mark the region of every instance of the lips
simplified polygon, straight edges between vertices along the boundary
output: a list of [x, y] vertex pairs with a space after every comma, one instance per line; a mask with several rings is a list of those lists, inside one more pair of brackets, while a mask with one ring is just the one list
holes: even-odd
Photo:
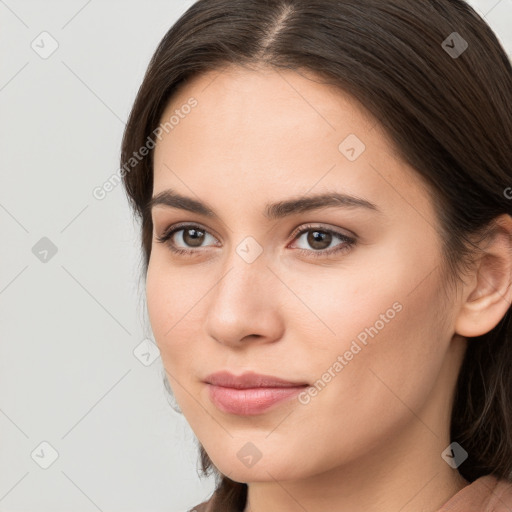
[[207, 386], [210, 399], [215, 406], [224, 413], [246, 416], [261, 414], [281, 403], [294, 397], [306, 388], [308, 383], [289, 381], [276, 377], [248, 372], [238, 377], [228, 372], [218, 372], [208, 376], [204, 381]]
[[239, 389], [257, 388], [266, 387], [276, 388], [305, 386], [309, 383], [303, 382], [288, 381], [277, 377], [259, 374], [252, 372], [247, 372], [239, 376], [236, 376], [226, 371], [214, 373], [204, 379], [204, 382], [217, 386]]

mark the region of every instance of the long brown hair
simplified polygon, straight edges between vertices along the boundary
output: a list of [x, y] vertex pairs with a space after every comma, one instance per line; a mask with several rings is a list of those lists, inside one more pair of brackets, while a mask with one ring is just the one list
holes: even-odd
[[[473, 247], [469, 241], [472, 235], [486, 236], [492, 220], [502, 214], [512, 214], [512, 194], [506, 191], [512, 184], [512, 71], [509, 58], [494, 33], [479, 15], [462, 0], [200, 0], [191, 6], [167, 32], [152, 58], [130, 114], [122, 144], [123, 182], [132, 208], [141, 220], [143, 269], [146, 275], [152, 244], [152, 218], [147, 206], [153, 189], [153, 152], [132, 162], [134, 152], [146, 145], [159, 126], [163, 111], [177, 88], [196, 75], [229, 65], [246, 66], [260, 64], [299, 71], [306, 70], [352, 96], [377, 119], [391, 139], [398, 154], [425, 179], [437, 211], [448, 277], [455, 282], [470, 262]], [[457, 382], [451, 421], [451, 439], [461, 444], [470, 456], [458, 469], [469, 482], [488, 473], [511, 480], [512, 466], [512, 327], [510, 309], [493, 330], [470, 341]], [[216, 475], [220, 507], [244, 506], [248, 486], [221, 475], [200, 444], [203, 473]]]

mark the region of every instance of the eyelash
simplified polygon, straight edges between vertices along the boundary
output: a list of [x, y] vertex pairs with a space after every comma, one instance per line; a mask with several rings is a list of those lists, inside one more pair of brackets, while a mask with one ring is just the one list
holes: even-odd
[[[317, 231], [323, 233], [328, 233], [341, 239], [344, 243], [333, 249], [318, 250], [296, 249], [299, 253], [308, 257], [324, 257], [336, 254], [341, 254], [351, 249], [356, 242], [355, 239], [334, 230], [312, 225], [306, 225], [304, 228], [295, 234], [294, 241], [302, 235], [310, 231]], [[190, 255], [199, 253], [197, 249], [188, 249], [177, 248], [170, 240], [174, 234], [187, 228], [195, 228], [207, 232], [209, 232], [197, 224], [182, 224], [170, 227], [160, 236], [156, 236], [156, 242], [166, 244], [173, 253], [181, 255]]]

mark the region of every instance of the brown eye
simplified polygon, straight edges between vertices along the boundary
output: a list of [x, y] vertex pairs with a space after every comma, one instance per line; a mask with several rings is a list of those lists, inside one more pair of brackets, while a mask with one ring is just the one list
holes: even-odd
[[[349, 250], [355, 244], [356, 240], [354, 237], [350, 237], [342, 233], [329, 229], [316, 226], [307, 226], [298, 232], [295, 238], [297, 240], [306, 235], [304, 243], [312, 249], [298, 248], [300, 253], [309, 256], [318, 257], [327, 256]], [[336, 244], [333, 248], [329, 248], [336, 239], [341, 240], [342, 243]]]
[[205, 237], [205, 233], [203, 230], [197, 229], [195, 227], [186, 228], [176, 232], [183, 231], [182, 238], [186, 245], [193, 247], [200, 247]]
[[315, 230], [315, 231], [308, 231], [307, 241], [309, 245], [313, 248], [317, 250], [323, 250], [328, 248], [332, 240], [332, 236], [330, 233]]
[[[192, 253], [199, 254], [200, 250], [194, 250], [194, 248], [201, 248], [207, 237], [210, 236], [215, 242], [215, 238], [204, 229], [196, 225], [189, 224], [185, 225], [172, 226], [165, 231], [162, 235], [156, 237], [156, 240], [160, 243], [166, 244], [172, 252], [179, 254], [187, 254], [191, 255]], [[181, 236], [174, 236], [181, 232]]]

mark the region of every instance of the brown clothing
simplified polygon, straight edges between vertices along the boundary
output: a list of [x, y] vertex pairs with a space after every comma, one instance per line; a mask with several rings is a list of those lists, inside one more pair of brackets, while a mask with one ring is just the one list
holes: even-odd
[[[444, 504], [437, 512], [512, 512], [512, 483], [504, 480], [499, 480], [491, 474], [480, 478], [471, 483], [462, 489]], [[243, 508], [238, 510], [222, 508], [214, 505], [215, 494], [207, 501], [202, 503], [188, 512], [243, 512]]]

